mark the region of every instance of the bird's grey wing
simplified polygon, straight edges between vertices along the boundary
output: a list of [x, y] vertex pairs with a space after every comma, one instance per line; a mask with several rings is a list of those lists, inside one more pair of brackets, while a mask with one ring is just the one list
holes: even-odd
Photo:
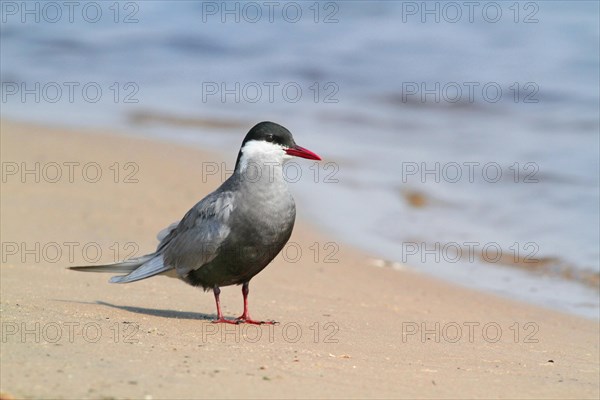
[[192, 270], [200, 267], [214, 258], [221, 243], [230, 234], [226, 223], [233, 208], [233, 196], [231, 192], [225, 191], [211, 194], [198, 203], [179, 221], [162, 230], [158, 235], [160, 242], [155, 253], [109, 265], [86, 267], [73, 267], [72, 269], [88, 271], [115, 272], [127, 272], [128, 274], [111, 278], [110, 283], [126, 283], [133, 282], [156, 275], [167, 273], [174, 268], [180, 276], [185, 276]]
[[219, 248], [226, 239], [230, 233], [228, 222], [234, 207], [235, 196], [229, 191], [213, 192], [194, 206], [184, 217], [175, 228], [171, 230], [159, 245], [157, 251], [163, 254], [165, 264], [175, 268], [180, 276], [185, 276], [193, 270], [197, 270], [214, 259], [218, 253]]

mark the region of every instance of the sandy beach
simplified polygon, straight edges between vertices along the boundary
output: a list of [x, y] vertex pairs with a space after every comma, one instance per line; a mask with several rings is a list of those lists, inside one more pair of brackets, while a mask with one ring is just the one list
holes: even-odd
[[[279, 321], [275, 326], [215, 325], [209, 321], [215, 316], [214, 297], [173, 278], [159, 277], [127, 285], [108, 284], [109, 275], [68, 271], [67, 266], [105, 262], [153, 251], [157, 243], [155, 234], [180, 217], [221, 182], [220, 174], [202, 176], [202, 162], [233, 162], [236, 153], [221, 155], [192, 148], [98, 130], [86, 131], [34, 125], [1, 120], [2, 189], [1, 194], [1, 315], [2, 329], [0, 379], [1, 398], [146, 398], [553, 398], [596, 399], [600, 396], [599, 323], [463, 288], [415, 272], [374, 265], [373, 257], [320, 233], [304, 217], [300, 206], [296, 227], [286, 251], [250, 283], [250, 310], [255, 318]], [[243, 311], [240, 287], [225, 287], [221, 296], [226, 317], [235, 317]]]

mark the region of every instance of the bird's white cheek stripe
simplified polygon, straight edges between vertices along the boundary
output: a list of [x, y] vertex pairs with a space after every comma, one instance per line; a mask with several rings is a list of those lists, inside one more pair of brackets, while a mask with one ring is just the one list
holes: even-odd
[[282, 146], [264, 141], [248, 141], [242, 148], [242, 155], [240, 159], [240, 172], [244, 172], [250, 163], [260, 166], [260, 165], [271, 166], [270, 169], [275, 164], [281, 164], [287, 154]]

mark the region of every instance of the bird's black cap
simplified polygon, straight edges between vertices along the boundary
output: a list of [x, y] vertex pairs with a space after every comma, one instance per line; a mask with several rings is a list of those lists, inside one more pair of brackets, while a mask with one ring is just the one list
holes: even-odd
[[249, 141], [255, 140], [256, 141], [266, 141], [281, 145], [287, 148], [293, 148], [296, 144], [290, 131], [284, 127], [274, 122], [265, 121], [259, 123], [249, 130], [242, 143], [242, 147]]

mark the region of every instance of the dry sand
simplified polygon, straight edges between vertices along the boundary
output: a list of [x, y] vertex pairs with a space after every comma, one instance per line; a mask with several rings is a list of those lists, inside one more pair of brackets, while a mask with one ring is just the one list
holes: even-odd
[[[28, 398], [560, 398], [599, 398], [599, 324], [591, 321], [465, 289], [414, 272], [373, 266], [367, 255], [322, 235], [302, 221], [302, 207], [292, 240], [303, 253], [297, 262], [287, 262], [281, 255], [251, 282], [250, 306], [254, 318], [280, 320], [279, 326], [228, 326], [209, 323], [215, 312], [213, 296], [174, 279], [159, 277], [128, 285], [107, 284], [109, 275], [71, 272], [64, 267], [85, 263], [84, 246], [89, 260], [100, 247], [102, 261], [113, 261], [117, 248], [121, 259], [137, 247], [137, 255], [155, 249], [155, 233], [183, 215], [197, 201], [218, 185], [220, 178], [202, 182], [200, 162], [223, 161], [221, 156], [182, 146], [96, 132], [82, 132], [1, 121], [2, 186], [1, 201], [2, 266], [1, 271], [1, 389], [3, 397]], [[240, 287], [226, 287], [222, 293], [225, 314], [232, 318], [242, 312]], [[39, 162], [40, 183], [34, 173], [11, 175], [14, 167], [34, 169]], [[90, 181], [98, 165], [103, 175], [95, 184], [82, 178], [83, 165]], [[340, 246], [331, 263], [323, 262], [335, 245]], [[133, 172], [138, 182], [124, 183], [127, 174]], [[61, 167], [63, 176], [55, 183], [57, 167]], [[73, 166], [73, 182], [69, 182], [69, 163]], [[233, 163], [234, 153], [227, 155], [227, 163]], [[322, 249], [316, 256], [314, 242]], [[115, 168], [121, 171], [115, 184]], [[291, 248], [287, 259], [296, 258]], [[422, 336], [422, 327], [431, 331]]]

